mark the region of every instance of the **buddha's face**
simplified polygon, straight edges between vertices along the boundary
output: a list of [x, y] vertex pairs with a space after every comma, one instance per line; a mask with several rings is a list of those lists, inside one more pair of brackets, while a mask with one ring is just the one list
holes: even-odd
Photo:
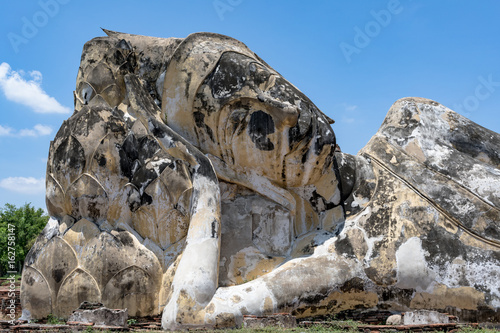
[[194, 113], [197, 135], [201, 142], [202, 149], [222, 158], [228, 164], [255, 170], [281, 186], [294, 187], [312, 183], [318, 180], [326, 168], [332, 168], [332, 162], [335, 145], [335, 135], [329, 124], [330, 120], [301, 92], [279, 74], [262, 61], [234, 52], [226, 52], [221, 57], [217, 65], [198, 90], [194, 104]]

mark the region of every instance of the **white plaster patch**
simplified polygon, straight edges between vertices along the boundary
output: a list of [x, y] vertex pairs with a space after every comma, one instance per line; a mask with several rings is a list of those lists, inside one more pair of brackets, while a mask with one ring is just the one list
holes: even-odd
[[[253, 214], [258, 217], [258, 224], [253, 232], [253, 243], [262, 251], [270, 255], [272, 254], [277, 255], [285, 255], [288, 251], [291, 245], [291, 236], [292, 232], [291, 219], [290, 214], [286, 211], [272, 206], [258, 214]], [[258, 210], [254, 209], [252, 210], [255, 212]]]
[[136, 120], [136, 118], [132, 116], [127, 112], [124, 112], [123, 116], [125, 120], [131, 123], [134, 123]]
[[356, 229], [360, 231], [363, 235], [364, 240], [367, 246], [367, 250], [363, 262], [363, 266], [367, 269], [370, 265], [370, 261], [372, 257], [375, 244], [383, 240], [385, 236], [383, 235], [379, 235], [375, 237], [368, 237], [365, 229], [361, 226], [363, 222], [368, 220], [372, 214], [372, 208], [369, 206], [360, 213], [353, 218], [347, 219], [342, 233], [344, 233], [350, 229]]
[[498, 178], [500, 175], [500, 170], [487, 166], [479, 164], [475, 164], [471, 170], [464, 170], [460, 172], [460, 176], [458, 182], [470, 189], [484, 200], [490, 204], [494, 205], [496, 204], [487, 199], [490, 195], [500, 199], [500, 188], [498, 185]]
[[[272, 301], [274, 306], [278, 303], [265, 282], [261, 279], [257, 279], [241, 285], [223, 288], [218, 288], [211, 302], [215, 307], [214, 315], [221, 313], [233, 313], [241, 316], [241, 309], [244, 308], [250, 313], [257, 315], [263, 314], [265, 301], [268, 297]], [[234, 302], [235, 296], [237, 296], [238, 302]]]
[[166, 158], [161, 158], [163, 159], [153, 160], [148, 163], [155, 171], [157, 175], [159, 175], [161, 174], [160, 169], [161, 166], [166, 164], [170, 164], [172, 162], [170, 159]]
[[489, 305], [496, 307], [500, 307], [500, 271], [497, 263], [490, 258], [486, 258], [475, 260], [477, 257], [471, 260], [465, 260], [460, 256], [448, 263], [445, 267], [434, 266], [432, 271], [439, 272], [435, 278], [436, 282], [445, 285], [449, 288], [456, 288], [469, 285], [477, 289], [479, 287], [487, 287], [491, 293], [491, 300]]
[[164, 83], [166, 71], [163, 71], [159, 76], [156, 82], [156, 88], [160, 101], [163, 95], [164, 85]]
[[316, 246], [314, 250], [313, 256], [316, 257], [324, 255], [329, 255], [328, 248], [329, 247], [324, 245], [328, 242], [330, 244], [331, 244], [330, 240], [333, 238], [333, 239], [337, 239], [337, 237], [333, 237], [331, 233], [326, 232], [322, 231], [322, 232], [317, 233], [313, 240], [314, 244], [321, 244], [317, 246]]
[[[450, 127], [448, 123], [442, 119], [442, 115], [448, 109], [441, 105], [437, 106], [433, 106], [423, 103], [416, 104], [420, 110], [424, 111], [419, 113], [420, 121], [420, 125], [415, 128], [407, 139], [418, 138], [421, 148], [425, 156], [429, 163], [440, 168], [446, 168], [446, 164], [451, 153], [451, 147], [446, 146], [438, 143], [443, 142], [443, 138], [435, 136], [450, 132]], [[412, 140], [408, 140], [409, 143]]]
[[329, 256], [333, 258], [337, 257], [336, 253], [330, 253], [329, 249], [331, 245], [337, 241], [339, 237], [331, 237], [331, 233], [329, 237], [329, 238], [320, 245], [316, 247], [312, 256], [315, 257], [319, 257], [328, 255]]
[[478, 285], [482, 286], [486, 286], [491, 292], [492, 298], [494, 297], [497, 299], [492, 299], [492, 306], [494, 302], [497, 304], [496, 307], [500, 307], [500, 272], [499, 267], [496, 262], [487, 260], [478, 260], [474, 261], [469, 261], [465, 270], [466, 278], [472, 286]]
[[364, 207], [370, 200], [371, 199], [367, 197], [357, 196], [359, 195], [354, 195], [353, 198], [353, 202], [351, 203], [351, 207]]
[[45, 227], [42, 232], [44, 236], [47, 240], [49, 240], [58, 234], [59, 224], [59, 222], [55, 219], [51, 217], [48, 221]]
[[412, 237], [402, 244], [396, 252], [397, 268], [397, 282], [396, 286], [400, 288], [414, 288], [417, 292], [428, 291], [430, 290], [436, 274], [429, 268], [425, 258], [426, 253], [423, 249], [421, 239], [417, 237]]
[[[465, 204], [461, 205], [456, 205], [455, 208], [459, 215], [462, 216], [466, 216], [469, 214], [474, 212], [477, 208], [474, 204], [469, 201]], [[454, 200], [450, 202], [455, 202]]]
[[363, 233], [364, 238], [366, 242], [368, 248], [364, 259], [364, 265], [367, 269], [370, 265], [370, 261], [372, 257], [375, 244], [382, 241], [384, 239], [384, 235], [380, 235], [376, 237], [372, 237], [368, 238], [364, 229], [360, 228], [360, 229]]
[[436, 282], [446, 285], [449, 288], [456, 288], [462, 286], [461, 280], [466, 279], [466, 274], [467, 264], [465, 260], [464, 261], [460, 255], [452, 261], [442, 269], [440, 270], [438, 266], [434, 266], [433, 269], [435, 271], [439, 271], [439, 273], [436, 278]]

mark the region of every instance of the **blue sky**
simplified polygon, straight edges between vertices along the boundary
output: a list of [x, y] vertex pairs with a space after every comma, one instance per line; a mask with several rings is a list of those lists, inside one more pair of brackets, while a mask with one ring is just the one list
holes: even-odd
[[391, 104], [401, 97], [415, 96], [433, 99], [490, 129], [500, 133], [500, 19], [500, 2], [491, 0], [476, 2], [455, 0], [309, 1], [232, 0], [180, 1], [112, 1], [42, 0], [3, 2], [0, 18], [0, 208], [7, 202], [18, 206], [30, 201], [35, 207], [45, 208], [44, 181], [49, 144], [63, 121], [70, 116], [73, 109], [73, 92], [83, 44], [94, 37], [103, 35], [100, 27], [117, 31], [162, 37], [184, 37], [193, 32], [208, 31], [232, 36], [244, 42], [264, 60], [305, 93], [324, 112], [336, 121], [333, 127], [342, 150], [354, 154], [365, 145], [381, 124]]

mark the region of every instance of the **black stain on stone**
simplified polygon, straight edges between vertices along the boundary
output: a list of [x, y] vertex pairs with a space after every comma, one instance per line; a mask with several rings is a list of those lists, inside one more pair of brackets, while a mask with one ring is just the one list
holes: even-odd
[[342, 292], [355, 292], [364, 291], [364, 282], [361, 278], [357, 277], [355, 277], [345, 282], [340, 288]]
[[125, 140], [123, 143], [122, 147], [124, 151], [127, 155], [129, 159], [134, 160], [138, 158], [138, 150], [137, 152], [138, 143], [136, 137], [133, 135], [129, 135]]
[[[168, 167], [172, 168], [172, 164], [175, 164], [173, 163], [169, 163], [169, 161], [167, 160], [161, 160], [161, 163], [159, 163], [158, 168], [159, 174], [160, 174], [164, 171], [167, 166], [170, 166]], [[173, 169], [175, 169], [174, 167]]]
[[310, 202], [314, 210], [319, 213], [323, 211], [331, 209], [335, 207], [336, 206], [332, 203], [328, 201], [315, 190], [314, 190], [311, 197], [309, 198], [309, 202]]
[[430, 261], [441, 265], [445, 265], [458, 257], [460, 257], [467, 261], [469, 254], [456, 235], [452, 235], [446, 231], [436, 227], [432, 227], [426, 234], [426, 236], [422, 238], [422, 248], [428, 252]]
[[124, 292], [128, 292], [132, 291], [132, 290], [134, 286], [134, 281], [128, 281], [123, 285], [122, 289]]
[[127, 200], [129, 208], [132, 212], [134, 212], [139, 208], [141, 204], [140, 199], [140, 195], [136, 189], [135, 189], [128, 193]]
[[485, 235], [488, 237], [492, 239], [500, 239], [500, 235], [495, 225], [489, 225], [485, 230]]
[[336, 241], [335, 244], [336, 251], [339, 253], [345, 254], [349, 257], [356, 257], [351, 243], [348, 237], [347, 236], [344, 238]]
[[185, 97], [188, 98], [189, 98], [189, 90], [192, 78], [192, 73], [187, 73], [186, 76], [187, 74], [185, 89]]
[[300, 110], [299, 113], [297, 123], [294, 127], [290, 128], [288, 135], [289, 137], [289, 141], [290, 149], [292, 149], [297, 143], [305, 141], [310, 141], [313, 136], [313, 127], [311, 124], [312, 120], [312, 116], [309, 110]]
[[57, 283], [61, 282], [64, 277], [65, 273], [65, 269], [59, 268], [61, 269], [54, 269], [52, 272], [52, 276], [55, 282]]
[[308, 155], [309, 153], [309, 149], [305, 150], [305, 151], [302, 156], [301, 162], [304, 164], [307, 162]]
[[267, 113], [263, 111], [259, 110], [252, 113], [250, 119], [248, 127], [249, 135], [252, 141], [258, 149], [265, 151], [270, 151], [274, 149], [274, 145], [271, 141], [267, 136], [275, 132], [275, 127], [274, 122], [271, 116]]
[[394, 288], [390, 288], [384, 289], [382, 290], [381, 297], [382, 301], [386, 302], [389, 301], [395, 301], [402, 302], [404, 305], [405, 300], [408, 304], [405, 304], [409, 306], [410, 301], [412, 298], [415, 291], [415, 289], [404, 289], [396, 288], [392, 287]]
[[91, 220], [96, 221], [100, 219], [104, 212], [100, 210], [103, 208], [101, 206], [97, 204], [98, 196], [90, 196], [88, 195], [86, 196], [89, 200], [87, 206], [88, 216]]
[[35, 280], [32, 275], [28, 275], [27, 279], [25, 280], [27, 285], [32, 286], [34, 285], [35, 281]]
[[232, 52], [227, 52], [223, 54], [214, 70], [207, 79], [206, 82], [211, 89], [213, 98], [226, 98], [230, 97], [240, 90], [241, 90], [246, 80], [248, 73], [248, 68], [247, 70], [248, 63], [251, 59], [246, 56]]
[[143, 164], [146, 160], [151, 158], [161, 149], [157, 141], [153, 138], [148, 136], [143, 136], [145, 137], [140, 138], [138, 144], [139, 142], [138, 157], [139, 161], [143, 162]]
[[269, 89], [270, 96], [279, 101], [283, 103], [288, 103], [291, 105], [296, 105], [296, 101], [299, 100], [301, 101], [301, 110], [306, 105], [314, 105], [311, 100], [299, 90], [284, 78], [280, 76], [276, 76], [274, 86]]
[[269, 81], [271, 76], [271, 72], [268, 69], [261, 65], [257, 63], [251, 63], [249, 66], [250, 73], [251, 77], [252, 78], [255, 85], [259, 86]]
[[117, 145], [118, 150], [120, 158], [120, 167], [122, 175], [126, 177], [130, 180], [132, 179], [135, 172], [139, 167], [137, 158], [139, 157], [137, 149], [138, 147], [138, 143], [134, 135], [130, 134], [124, 141], [121, 146]]
[[314, 151], [317, 156], [322, 152], [324, 146], [335, 147], [336, 145], [336, 138], [333, 131], [330, 126], [326, 121], [317, 109], [312, 110], [315, 114], [317, 126], [314, 145]]
[[141, 197], [141, 206], [144, 205], [150, 205], [152, 203], [153, 199], [151, 196], [146, 193], [142, 193], [144, 194]]
[[126, 61], [125, 58], [125, 57], [121, 51], [117, 49], [114, 53], [114, 62], [115, 64], [120, 66], [121, 65]]
[[193, 115], [195, 122], [196, 126], [200, 128], [203, 128], [205, 124], [204, 121], [205, 116], [202, 112], [196, 111], [198, 112], [194, 112]]
[[53, 163], [55, 170], [61, 172], [63, 168], [68, 167], [77, 170], [83, 170], [85, 167], [85, 155], [84, 150], [82, 146], [78, 141], [78, 140], [70, 136], [69, 139], [65, 140], [61, 144], [56, 150], [53, 157]]
[[134, 245], [133, 238], [126, 232], [121, 232], [116, 236], [121, 243], [125, 246], [133, 247]]
[[377, 284], [383, 286], [392, 285], [397, 282], [397, 274], [396, 270], [392, 270], [384, 275], [380, 275], [379, 271], [375, 268], [373, 267], [369, 267], [364, 269], [365, 273], [369, 279], [370, 279]]
[[[455, 149], [462, 153], [472, 156], [476, 158], [481, 153], [487, 156], [491, 160], [491, 164], [496, 165], [500, 165], [500, 153], [497, 149], [500, 138], [498, 134], [480, 126], [465, 126], [456, 120], [453, 121], [457, 124], [457, 129], [451, 133], [450, 142]], [[489, 140], [485, 140], [485, 138], [490, 138]]]
[[[334, 163], [336, 165], [336, 169], [338, 170], [340, 182], [339, 186], [341, 190], [342, 200], [343, 201], [347, 200], [351, 194], [353, 190], [356, 180], [356, 164], [355, 157], [351, 155], [336, 153]], [[338, 159], [342, 159], [342, 163], [338, 163]]]
[[141, 167], [133, 176], [131, 183], [135, 185], [140, 191], [141, 192], [154, 180], [156, 179], [158, 175], [156, 173], [154, 169], [150, 169], [145, 167]]
[[153, 126], [152, 127], [151, 131], [154, 137], [160, 138], [164, 138], [166, 135], [165, 125], [159, 122], [155, 119], [151, 119], [149, 123]]
[[217, 222], [215, 219], [214, 221], [212, 221], [211, 228], [212, 236], [210, 237], [214, 238], [217, 238]]
[[124, 74], [132, 73], [136, 72], [138, 66], [137, 65], [137, 57], [135, 53], [134, 52], [130, 52], [127, 56], [126, 61], [119, 67], [120, 71]]
[[199, 111], [197, 111], [193, 113], [193, 115], [195, 122], [196, 126], [201, 129], [204, 129], [206, 133], [212, 141], [213, 142], [215, 142], [215, 140], [212, 129], [204, 122], [205, 115], [201, 112]]
[[105, 156], [101, 154], [102, 155], [96, 156], [97, 162], [98, 160], [98, 165], [102, 167], [106, 166], [106, 161], [107, 163]]
[[114, 133], [125, 134], [127, 128], [126, 124], [123, 120], [118, 118], [118, 117], [114, 115], [109, 118], [109, 119], [106, 124], [106, 130]]
[[[197, 161], [199, 164], [197, 171], [197, 173], [203, 175], [209, 179], [213, 181], [217, 181], [217, 177], [210, 161], [206, 156], [202, 155], [198, 156], [197, 157]], [[193, 199], [194, 201], [194, 196]]]
[[300, 301], [306, 304], [318, 304], [328, 296], [328, 294], [326, 293], [324, 294], [320, 292], [321, 293], [318, 293], [303, 297]]

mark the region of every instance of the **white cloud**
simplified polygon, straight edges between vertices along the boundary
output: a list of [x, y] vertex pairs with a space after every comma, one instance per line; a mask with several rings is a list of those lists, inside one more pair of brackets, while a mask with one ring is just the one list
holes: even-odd
[[348, 111], [352, 111], [356, 110], [358, 106], [356, 105], [350, 105], [344, 104], [345, 110]]
[[28, 136], [31, 137], [36, 137], [36, 132], [34, 130], [30, 129], [23, 129], [19, 131], [19, 136], [24, 137]]
[[45, 191], [45, 178], [39, 178], [39, 179], [32, 177], [9, 177], [0, 180], [0, 188], [7, 189], [5, 190], [26, 194], [43, 194]]
[[22, 129], [17, 132], [13, 129], [12, 128], [0, 125], [0, 136], [23, 137], [36, 137], [50, 135], [52, 132], [52, 128], [48, 126], [39, 124], [38, 124], [33, 127], [33, 129]]
[[0, 127], [0, 136], [7, 136], [11, 135], [11, 134], [13, 130], [12, 128], [2, 126], [1, 124]]
[[40, 113], [70, 113], [70, 108], [61, 105], [55, 98], [51, 97], [41, 88], [42, 74], [38, 71], [32, 71], [28, 73], [28, 78], [26, 79], [22, 77], [27, 75], [22, 71], [17, 72], [11, 69], [10, 65], [4, 62], [0, 64], [0, 88], [3, 92], [8, 100], [24, 105], [30, 108], [35, 112]]
[[355, 122], [356, 121], [356, 117], [355, 117], [357, 113], [356, 111], [358, 107], [357, 105], [354, 105], [346, 103], [343, 103], [339, 105], [343, 110], [341, 120], [344, 123], [348, 123], [350, 124]]
[[52, 129], [51, 127], [39, 124], [38, 124], [34, 126], [34, 128], [38, 133], [38, 134], [42, 136], [45, 135], [49, 135], [52, 133]]

